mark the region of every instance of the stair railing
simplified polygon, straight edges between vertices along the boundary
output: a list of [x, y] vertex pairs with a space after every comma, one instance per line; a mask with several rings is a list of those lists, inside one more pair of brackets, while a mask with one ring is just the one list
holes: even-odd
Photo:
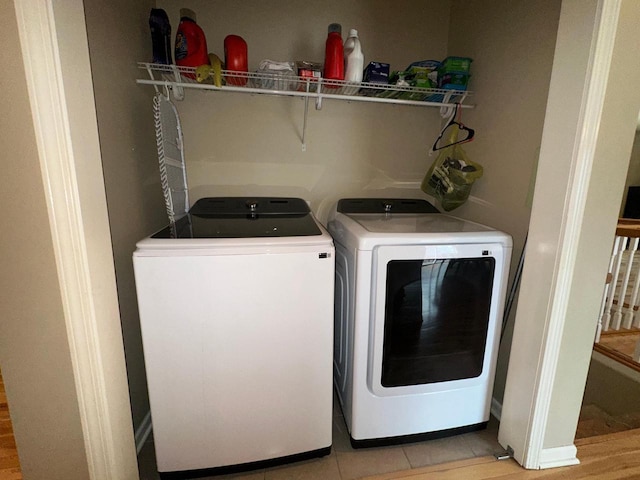
[[[619, 218], [602, 299], [598, 326], [596, 336], [596, 343], [600, 343], [601, 333], [609, 331], [640, 329], [640, 294], [640, 254], [638, 250], [640, 239], [640, 220]], [[633, 359], [638, 362], [640, 358], [640, 341], [636, 347]]]

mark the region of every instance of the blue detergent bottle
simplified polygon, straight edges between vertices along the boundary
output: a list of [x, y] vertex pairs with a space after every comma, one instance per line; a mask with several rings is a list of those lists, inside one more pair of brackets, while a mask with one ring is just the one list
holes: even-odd
[[171, 26], [166, 12], [162, 9], [151, 8], [149, 23], [151, 31], [152, 45], [152, 63], [172, 65], [171, 44]]

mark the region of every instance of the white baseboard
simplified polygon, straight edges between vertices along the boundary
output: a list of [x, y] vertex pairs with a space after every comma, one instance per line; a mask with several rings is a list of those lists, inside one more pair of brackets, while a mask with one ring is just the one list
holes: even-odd
[[[573, 445], [568, 446], [543, 449], [540, 454], [540, 460], [538, 468], [543, 469], [565, 466], [576, 465], [580, 463], [579, 459], [577, 457], [577, 448]], [[502, 410], [502, 405], [496, 398], [492, 398], [491, 405], [491, 414], [500, 421]]]
[[502, 404], [495, 398], [492, 398], [490, 412], [499, 422], [501, 419]]
[[574, 444], [568, 446], [549, 448], [543, 448], [540, 453], [540, 463], [539, 468], [543, 469], [574, 465], [580, 464], [580, 462], [576, 455], [577, 453], [577, 449]]
[[135, 431], [135, 440], [136, 450], [138, 454], [139, 454], [143, 446], [150, 434], [152, 429], [152, 424], [150, 410], [143, 419], [141, 423]]

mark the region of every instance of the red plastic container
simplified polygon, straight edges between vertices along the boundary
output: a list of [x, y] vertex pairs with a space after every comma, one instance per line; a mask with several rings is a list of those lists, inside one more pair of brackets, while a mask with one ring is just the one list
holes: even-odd
[[[195, 67], [202, 65], [209, 64], [207, 44], [204, 33], [194, 20], [188, 17], [182, 16], [176, 33], [175, 50], [176, 65], [180, 66]], [[187, 76], [194, 78], [191, 74]]]
[[[235, 35], [228, 35], [224, 40], [225, 64], [226, 70], [240, 72], [248, 72], [248, 50], [246, 42], [242, 37]], [[227, 76], [226, 80], [228, 84], [242, 86], [247, 83], [247, 76]]]
[[[341, 24], [334, 23], [329, 25], [328, 32], [328, 37], [326, 41], [324, 72], [324, 78], [330, 80], [344, 80], [344, 57], [343, 42], [341, 36]], [[327, 87], [337, 88], [338, 86], [327, 85]]]

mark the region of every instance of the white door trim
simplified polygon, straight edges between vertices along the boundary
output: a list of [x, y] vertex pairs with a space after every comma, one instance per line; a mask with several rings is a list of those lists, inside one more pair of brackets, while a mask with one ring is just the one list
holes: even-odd
[[[503, 420], [514, 424], [505, 426], [504, 430], [511, 430], [502, 437], [514, 450], [515, 457], [525, 468], [534, 469], [576, 464], [574, 444], [544, 448], [551, 401], [558, 364], [565, 321], [571, 290], [578, 244], [580, 236], [606, 89], [618, 22], [620, 0], [598, 0], [594, 18], [572, 18], [572, 3], [583, 0], [564, 0], [559, 28], [563, 27], [563, 19], [570, 28], [576, 22], [593, 21], [594, 26], [589, 47], [588, 63], [584, 72], [575, 72], [575, 75], [585, 75], [579, 111], [570, 120], [574, 125], [566, 125], [566, 131], [575, 135], [571, 151], [570, 166], [566, 180], [566, 192], [563, 209], [557, 244], [537, 245], [538, 248], [556, 249], [550, 288], [548, 305], [544, 318], [540, 318], [541, 326], [530, 331], [541, 332], [542, 343], [525, 347], [532, 339], [514, 335], [513, 352], [520, 351], [531, 361], [536, 349], [539, 353], [539, 359], [531, 376], [523, 379], [522, 372], [510, 373], [503, 403], [507, 414], [503, 410]], [[558, 104], [547, 110], [544, 129], [558, 127]], [[541, 155], [553, 150], [557, 138], [555, 134], [547, 135], [543, 132]], [[560, 98], [557, 88], [566, 83], [566, 77], [557, 80], [552, 72], [550, 98], [556, 88], [555, 99]], [[556, 50], [554, 70], [574, 45], [558, 45], [566, 50]], [[533, 381], [532, 395], [515, 393], [520, 388], [515, 384], [530, 386]], [[538, 176], [537, 182], [543, 184], [550, 179]], [[538, 319], [527, 317], [522, 320], [533, 321]], [[536, 194], [544, 193], [536, 188]], [[560, 155], [556, 160], [567, 158]], [[536, 235], [532, 228], [531, 236]], [[567, 452], [574, 452], [568, 457]]]
[[[14, 3], [43, 180], [70, 350], [89, 473], [92, 480], [131, 479], [138, 478], [120, 324], [104, 191], [92, 89], [88, 93], [85, 82], [92, 82], [85, 72], [76, 72], [86, 77], [69, 88], [82, 90], [82, 95], [91, 97], [91, 104], [82, 106], [92, 110], [94, 124], [87, 127], [91, 134], [78, 140], [72, 131], [59, 40], [54, 13], [56, 8], [82, 16], [82, 21], [65, 27], [77, 29], [85, 39], [82, 62], [90, 71], [83, 6], [80, 0], [58, 5], [55, 0], [15, 0]], [[89, 151], [93, 154], [77, 158], [76, 151]], [[106, 230], [107, 238], [101, 238]]]
[[[572, 161], [573, 176], [570, 180], [568, 204], [560, 248], [555, 297], [549, 319], [548, 332], [541, 362], [541, 371], [532, 414], [529, 448], [523, 464], [526, 468], [547, 468], [578, 463], [575, 446], [571, 445], [545, 449], [543, 445], [556, 374], [575, 264], [596, 147], [600, 120], [604, 104], [607, 84], [617, 29], [619, 12], [621, 4], [620, 0], [599, 0], [590, 57], [590, 66], [585, 80], [586, 87], [582, 102], [582, 108]], [[561, 459], [555, 454], [558, 450], [562, 450], [564, 455]], [[569, 451], [574, 453], [570, 456], [565, 455]], [[555, 460], [549, 461], [550, 455]]]

